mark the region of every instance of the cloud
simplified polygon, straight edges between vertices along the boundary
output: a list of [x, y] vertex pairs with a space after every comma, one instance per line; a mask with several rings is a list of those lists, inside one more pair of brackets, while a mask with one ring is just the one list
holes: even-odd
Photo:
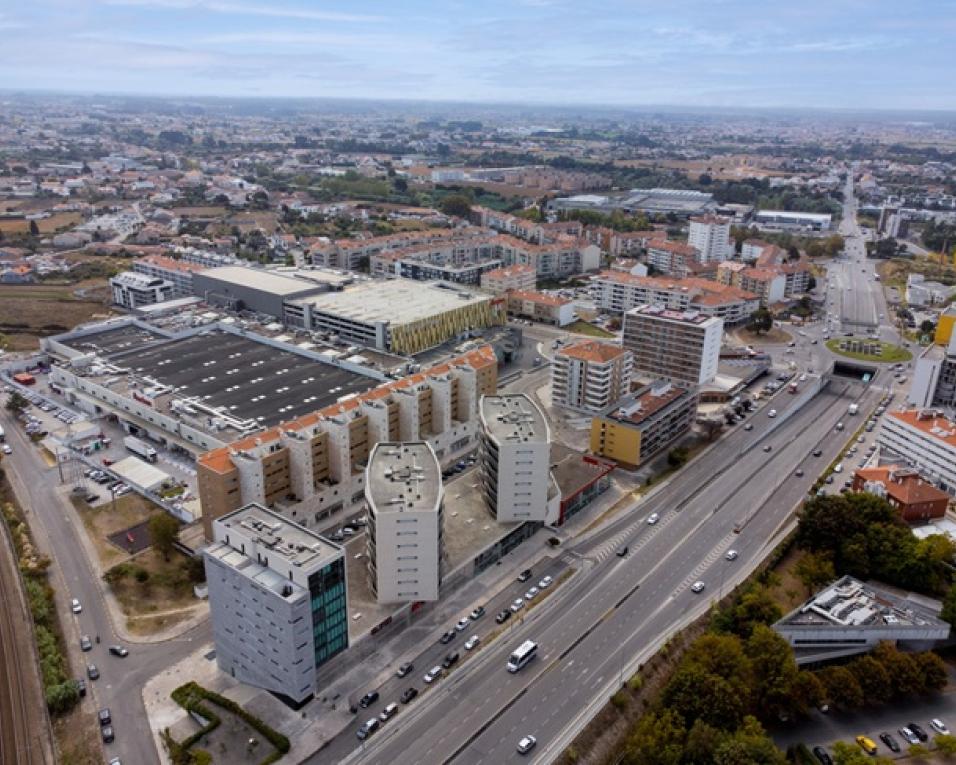
[[152, 7], [173, 10], [198, 10], [226, 14], [318, 21], [367, 23], [386, 21], [385, 17], [379, 16], [277, 6], [232, 2], [225, 0], [105, 0], [107, 5], [120, 6]]

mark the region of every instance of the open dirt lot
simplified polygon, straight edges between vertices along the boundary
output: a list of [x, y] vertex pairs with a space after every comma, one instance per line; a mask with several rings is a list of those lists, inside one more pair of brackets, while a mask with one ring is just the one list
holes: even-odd
[[[78, 213], [57, 213], [47, 218], [35, 221], [41, 234], [49, 234], [82, 223], [83, 217]], [[10, 220], [0, 220], [0, 231], [13, 234], [28, 233], [30, 229], [30, 221], [23, 219], [14, 219]]]
[[108, 307], [108, 290], [102, 279], [73, 285], [0, 285], [0, 332], [8, 337], [11, 350], [28, 350], [37, 348], [38, 338], [66, 331], [81, 323], [100, 317], [104, 318], [110, 314]]
[[102, 566], [104, 570], [131, 557], [108, 540], [109, 536], [147, 521], [151, 516], [164, 512], [161, 508], [154, 506], [135, 493], [131, 493], [117, 499], [114, 508], [113, 503], [108, 502], [92, 508], [80, 499], [73, 500], [89, 536], [95, 547]]

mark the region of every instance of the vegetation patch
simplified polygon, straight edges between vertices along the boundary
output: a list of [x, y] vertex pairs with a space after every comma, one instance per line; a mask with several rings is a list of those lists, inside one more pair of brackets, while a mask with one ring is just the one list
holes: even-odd
[[838, 355], [857, 360], [878, 363], [893, 363], [906, 362], [912, 360], [912, 354], [904, 348], [887, 342], [876, 340], [860, 339], [856, 341], [852, 338], [833, 338], [825, 342], [827, 348]]
[[564, 327], [565, 330], [574, 333], [586, 335], [593, 337], [607, 339], [613, 339], [617, 336], [615, 334], [588, 322], [582, 320], [578, 320]]

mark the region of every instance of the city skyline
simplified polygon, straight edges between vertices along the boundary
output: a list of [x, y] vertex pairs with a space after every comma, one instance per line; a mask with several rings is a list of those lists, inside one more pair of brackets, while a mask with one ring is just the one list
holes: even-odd
[[182, 96], [341, 98], [634, 107], [660, 105], [703, 107], [946, 110], [956, 108], [956, 99], [947, 80], [946, 39], [956, 24], [937, 3], [905, 8], [886, 2], [801, 5], [799, 9], [775, 8], [770, 14], [751, 2], [683, 3], [679, 9], [660, 9], [648, 3], [611, 2], [600, 13], [562, 0], [439, 5], [420, 0], [395, 8], [377, 1], [361, 4], [295, 2], [265, 4], [241, 0], [108, 0], [80, 3], [68, 17], [56, 2], [43, 0], [13, 12], [0, 12], [0, 28], [8, 34], [0, 59], [6, 89]]

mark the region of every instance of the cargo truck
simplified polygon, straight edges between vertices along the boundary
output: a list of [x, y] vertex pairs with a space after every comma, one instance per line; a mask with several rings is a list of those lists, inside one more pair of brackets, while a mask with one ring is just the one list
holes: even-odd
[[158, 455], [155, 449], [136, 437], [128, 436], [123, 439], [124, 446], [131, 452], [149, 462], [156, 462]]

